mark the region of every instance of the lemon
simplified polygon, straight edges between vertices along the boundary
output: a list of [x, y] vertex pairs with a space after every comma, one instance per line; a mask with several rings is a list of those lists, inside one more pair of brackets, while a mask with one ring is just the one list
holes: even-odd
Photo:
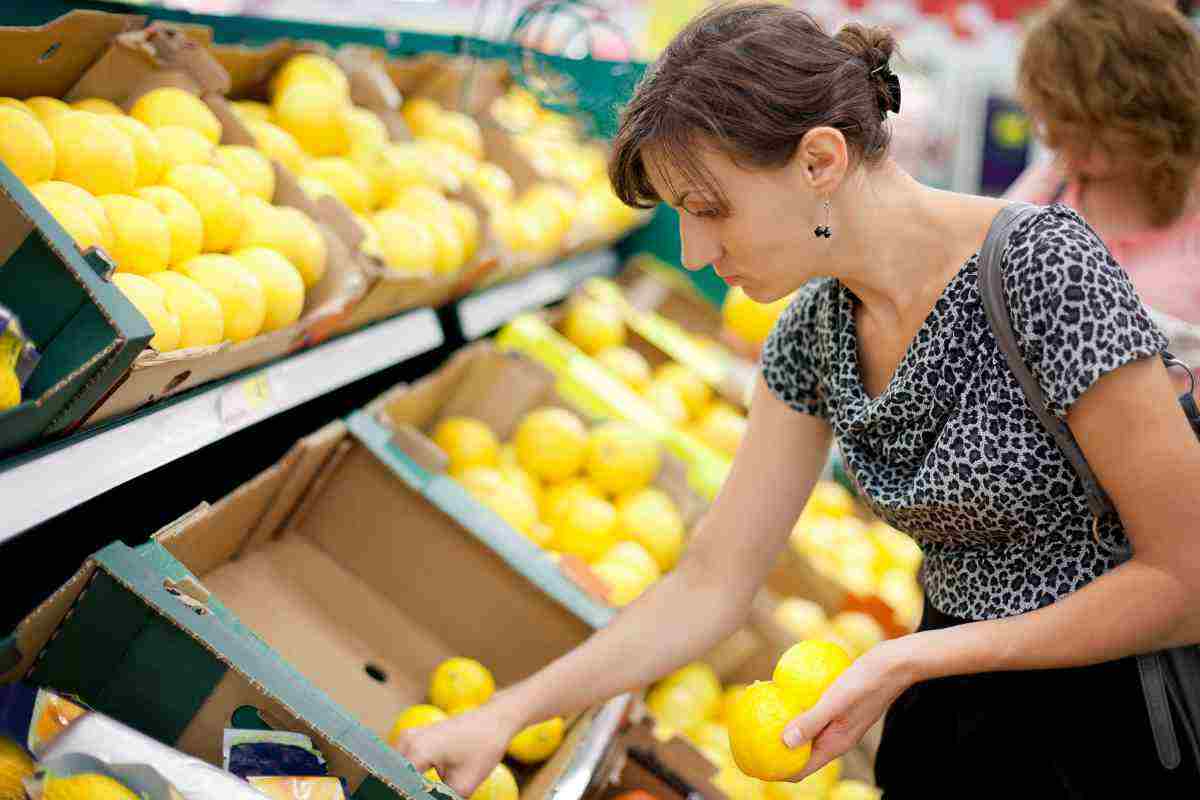
[[56, 159], [55, 146], [43, 125], [32, 115], [7, 106], [0, 106], [0, 159], [21, 181], [30, 186], [51, 179], [55, 174]]
[[436, 174], [436, 184], [441, 186], [446, 191], [456, 193], [467, 183], [478, 168], [479, 162], [473, 157], [446, 141], [425, 137], [417, 140], [415, 144], [430, 162], [430, 167]]
[[401, 211], [417, 218], [425, 220], [433, 219], [448, 220], [450, 215], [450, 209], [449, 202], [440, 191], [428, 185], [417, 184], [403, 187], [387, 205], [388, 209]]
[[429, 218], [424, 221], [433, 236], [435, 244], [435, 257], [433, 265], [436, 272], [442, 274], [451, 274], [461, 269], [466, 262], [464, 241], [452, 219], [442, 218]]
[[777, 662], [772, 678], [773, 682], [786, 696], [792, 707], [805, 711], [815, 706], [823, 693], [851, 664], [851, 657], [836, 643], [812, 639], [800, 642], [789, 648]]
[[694, 430], [696, 436], [710, 446], [731, 458], [735, 456], [746, 430], [748, 422], [745, 416], [731, 407], [724, 404], [713, 403], [702, 412]]
[[257, 149], [273, 161], [277, 161], [295, 175], [301, 174], [308, 158], [297, 140], [289, 133], [272, 122], [255, 119], [246, 122], [246, 126], [253, 136]]
[[729, 800], [764, 800], [766, 783], [746, 775], [735, 765], [723, 768], [713, 780], [713, 784], [723, 792]]
[[596, 354], [596, 360], [603, 366], [610, 370], [624, 383], [636, 392], [641, 393], [649, 386], [651, 379], [651, 369], [645, 358], [638, 352], [628, 347], [618, 346], [604, 349]]
[[273, 122], [274, 118], [270, 106], [261, 102], [244, 100], [231, 102], [232, 108], [244, 122], [256, 121]]
[[309, 197], [315, 201], [324, 196], [337, 197], [333, 189], [329, 184], [322, 180], [312, 176], [307, 175], [297, 178], [297, 183], [305, 192]]
[[212, 253], [226, 251], [239, 241], [244, 222], [243, 205], [237, 188], [222, 172], [211, 166], [184, 164], [173, 168], [167, 173], [165, 185], [175, 189], [185, 196], [199, 212], [204, 224], [204, 251]]
[[515, 461], [506, 461], [503, 455], [503, 447], [498, 468], [501, 474], [508, 480], [527, 494], [537, 508], [540, 509], [543, 501], [543, 489], [539, 480], [522, 467]]
[[284, 328], [298, 320], [303, 309], [305, 294], [303, 280], [298, 270], [282, 255], [276, 251], [265, 247], [252, 247], [233, 252], [233, 256], [257, 278], [264, 291], [266, 303], [266, 313], [261, 332], [266, 333]]
[[448, 201], [450, 211], [451, 221], [458, 233], [463, 247], [463, 261], [468, 264], [477, 253], [480, 245], [481, 229], [480, 221], [477, 212], [465, 203], [455, 200]]
[[122, 116], [111, 116], [108, 121], [126, 134], [133, 147], [137, 168], [135, 182], [138, 187], [150, 186], [159, 182], [167, 167], [167, 161], [158, 138], [149, 128], [134, 118]]
[[[0, 411], [5, 411], [22, 403], [22, 387], [13, 367], [6, 365], [0, 365]], [[4, 798], [3, 791], [4, 777], [3, 773], [4, 767], [3, 755], [0, 755], [0, 800]], [[16, 800], [24, 800], [22, 797]]]
[[732, 287], [727, 294], [722, 306], [722, 317], [727, 328], [738, 337], [751, 344], [760, 344], [764, 342], [778, 318], [791, 302], [793, 294], [767, 304], [758, 303], [747, 296], [741, 287]]
[[257, 197], [267, 202], [271, 202], [275, 194], [275, 173], [270, 160], [252, 147], [231, 145], [218, 147], [213, 156], [212, 165], [222, 172], [238, 189], [242, 194]]
[[181, 323], [178, 315], [170, 311], [167, 306], [165, 291], [155, 283], [139, 275], [119, 272], [113, 276], [113, 282], [147, 320], [151, 325], [155, 334], [149, 345], [159, 352], [167, 352], [178, 348], [181, 334]]
[[623, 345], [626, 337], [625, 323], [619, 311], [605, 304], [585, 299], [580, 299], [570, 305], [563, 323], [563, 331], [569, 340], [589, 355], [594, 355], [604, 350]]
[[687, 410], [682, 399], [674, 386], [658, 381], [651, 381], [650, 385], [645, 391], [644, 396], [659, 413], [673, 426], [678, 426], [687, 421]]
[[98, 198], [113, 228], [114, 240], [111, 253], [119, 271], [143, 275], [165, 270], [169, 264], [171, 252], [171, 237], [166, 218], [155, 206], [140, 198], [121, 194], [111, 194]]
[[398, 142], [385, 146], [374, 152], [360, 152], [355, 154], [354, 160], [366, 173], [372, 185], [373, 200], [378, 207], [388, 207], [405, 188], [416, 185], [437, 186], [440, 182], [428, 157], [416, 144], [409, 142]]
[[411, 97], [405, 99], [400, 111], [407, 125], [414, 136], [423, 136], [435, 124], [443, 112], [440, 105], [431, 99], [418, 97]]
[[690, 663], [670, 674], [660, 681], [659, 686], [687, 686], [696, 698], [703, 718], [714, 719], [720, 714], [722, 695], [721, 684], [713, 668], [705, 662], [698, 661]]
[[299, 270], [307, 290], [316, 285], [324, 275], [327, 267], [328, 253], [325, 238], [317, 224], [303, 212], [294, 208], [273, 206], [255, 197], [245, 197], [242, 202], [243, 226], [235, 247], [237, 249], [259, 246], [271, 248], [281, 253]]
[[488, 204], [495, 206], [507, 206], [513, 204], [515, 197], [515, 185], [511, 176], [502, 168], [495, 164], [489, 162], [479, 163], [479, 165], [467, 181]]
[[604, 585], [608, 591], [606, 599], [609, 604], [618, 608], [627, 605], [637, 599], [654, 583], [646, 573], [625, 562], [602, 559], [590, 565], [591, 571]]
[[616, 511], [609, 502], [577, 492], [571, 499], [565, 511], [554, 530], [553, 548], [561, 552], [575, 555], [587, 561], [594, 561], [610, 550], [617, 542]]
[[309, 81], [288, 84], [276, 94], [273, 103], [273, 109], [279, 127], [291, 134], [307, 154], [318, 157], [340, 155], [348, 153], [349, 141], [343, 115], [348, 109], [348, 99], [343, 95], [338, 93], [327, 84]]
[[452, 715], [480, 706], [490, 699], [495, 689], [494, 679], [489, 670], [477, 661], [463, 657], [454, 657], [442, 662], [435, 670], [432, 676], [429, 695], [433, 704]]
[[547, 182], [534, 185], [521, 196], [521, 204], [548, 218], [551, 227], [556, 230], [558, 236], [563, 236], [573, 222], [578, 202], [576, 195], [564, 186]]
[[315, 53], [303, 53], [292, 57], [275, 73], [269, 85], [269, 90], [272, 97], [295, 83], [316, 83], [324, 86], [335, 95], [348, 99], [350, 91], [348, 78], [340, 67], [331, 59]]
[[328, 185], [342, 202], [353, 211], [361, 213], [371, 209], [372, 191], [370, 182], [351, 160], [339, 157], [326, 157], [309, 160], [303, 175], [321, 180]]
[[550, 484], [546, 487], [542, 497], [543, 518], [552, 527], [556, 526], [565, 515], [575, 494], [579, 493], [599, 499], [603, 499], [603, 495], [588, 481], [581, 478], [570, 478], [564, 481]]
[[459, 112], [444, 111], [432, 120], [421, 134], [450, 144], [476, 159], [482, 159], [484, 154], [483, 136], [478, 123], [472, 118]]
[[880, 643], [886, 638], [885, 632], [880, 624], [870, 615], [860, 611], [844, 611], [834, 616], [830, 623], [831, 629], [848, 642], [852, 648], [851, 656], [858, 656]]
[[387, 739], [389, 745], [394, 746], [401, 732], [408, 729], [426, 726], [444, 721], [449, 718], [447, 714], [435, 706], [427, 704], [419, 704], [410, 707], [401, 713], [394, 722]]
[[506, 207], [502, 206], [492, 206], [492, 225], [498, 240], [507, 248], [516, 253], [542, 258], [548, 258], [556, 255], [562, 239], [544, 223], [543, 219], [529, 209], [519, 206]]
[[437, 241], [429, 225], [402, 212], [386, 210], [374, 215], [373, 221], [379, 237], [379, 245], [384, 262], [392, 269], [404, 273], [432, 272], [437, 256]]
[[42, 800], [139, 800], [138, 796], [117, 781], [107, 776], [93, 773], [85, 773], [66, 777], [47, 776], [42, 789]]
[[445, 418], [433, 430], [433, 440], [449, 457], [449, 470], [454, 471], [461, 470], [476, 466], [495, 466], [498, 462], [499, 442], [494, 432], [483, 422], [474, 418], [457, 416]]
[[543, 481], [556, 482], [565, 480], [577, 474], [583, 466], [587, 457], [589, 440], [587, 430], [578, 416], [563, 408], [548, 407], [536, 410], [526, 415], [517, 428], [513, 439], [518, 459], [523, 467]]
[[0, 736], [0, 800], [25, 800], [26, 794], [22, 779], [33, 776], [34, 770], [34, 763], [23, 747], [7, 737]]
[[136, 186], [137, 164], [133, 146], [128, 137], [104, 117], [85, 112], [70, 111], [52, 117], [44, 122], [54, 145], [56, 163], [54, 179], [77, 185], [96, 195], [131, 192]]
[[30, 107], [20, 100], [12, 97], [0, 97], [0, 106], [12, 108], [34, 116], [36, 118], [37, 116]]
[[643, 546], [636, 542], [630, 541], [623, 541], [616, 544], [603, 555], [600, 560], [606, 562], [623, 565], [632, 569], [645, 578], [647, 585], [656, 581], [661, 577], [661, 572], [655, 559]]
[[789, 748], [783, 743], [782, 736], [787, 724], [803, 710], [791, 703], [784, 691], [772, 682], [759, 681], [750, 685], [734, 702], [727, 721], [734, 760], [740, 770], [746, 775], [767, 781], [782, 781], [794, 777], [805, 768], [811, 753], [811, 743], [806, 743], [797, 748]]
[[360, 244], [360, 249], [367, 254], [383, 260], [384, 256], [380, 234], [372, 218], [362, 214], [355, 214], [355, 218], [363, 232], [363, 238]]
[[745, 684], [733, 684], [724, 688], [722, 695], [720, 708], [717, 715], [719, 720], [723, 723], [727, 722], [734, 704], [747, 687]]
[[675, 504], [665, 492], [653, 487], [649, 487], [621, 494], [616, 501], [619, 537], [639, 542], [654, 558], [660, 569], [664, 572], [673, 568], [678, 561], [684, 545], [684, 522]]
[[367, 109], [359, 107], [350, 107], [345, 113], [343, 119], [349, 144], [348, 150], [352, 154], [368, 153], [379, 149], [388, 144], [389, 138], [387, 129], [379, 116]]
[[258, 334], [266, 317], [266, 297], [258, 278], [237, 260], [229, 256], [216, 254], [203, 254], [183, 263], [176, 269], [213, 293], [217, 298], [222, 308], [225, 326], [225, 337], [235, 342], [247, 340]]
[[111, 101], [100, 98], [87, 98], [82, 100], [76, 101], [70, 104], [72, 110], [89, 112], [104, 115], [123, 117], [125, 113], [121, 108]]
[[535, 501], [524, 489], [505, 477], [497, 468], [484, 466], [475, 466], [453, 471], [449, 474], [458, 481], [478, 500], [522, 534], [531, 537], [538, 536], [538, 509]]
[[202, 248], [204, 231], [202, 218], [197, 210], [186, 197], [176, 190], [165, 186], [152, 186], [139, 189], [135, 192], [135, 196], [155, 207], [164, 217], [169, 232], [170, 244], [169, 265], [174, 266], [180, 264], [199, 254]]
[[840, 759], [834, 759], [799, 783], [789, 782], [774, 782], [766, 784], [766, 800], [828, 800], [829, 794], [838, 783], [842, 772], [842, 763]]
[[610, 421], [593, 428], [590, 435], [586, 468], [591, 479], [606, 493], [617, 494], [634, 491], [645, 487], [653, 481], [661, 466], [661, 456], [660, 447], [653, 437], [631, 424], [619, 421]]
[[223, 341], [225, 324], [222, 308], [215, 294], [184, 275], [173, 271], [162, 271], [145, 277], [163, 290], [167, 309], [179, 318], [180, 326], [178, 349], [216, 345]]
[[175, 87], [159, 87], [141, 96], [130, 109], [130, 115], [152, 129], [170, 125], [177, 125], [195, 130], [214, 145], [220, 142], [222, 131], [221, 123], [209, 107], [201, 99], [186, 91]]
[[[85, 190], [70, 184], [54, 181], [47, 181], [34, 186], [31, 190], [47, 210], [72, 238], [81, 251], [93, 246], [101, 246], [111, 254], [113, 246], [112, 228], [99, 201]], [[83, 201], [72, 193], [77, 192], [83, 195]], [[98, 225], [103, 222], [105, 234]], [[95, 214], [92, 203], [99, 213]]]
[[886, 567], [900, 569], [915, 575], [920, 567], [923, 558], [921, 548], [911, 537], [883, 522], [876, 522], [868, 529], [867, 534], [884, 556]]
[[71, 106], [56, 98], [41, 96], [34, 96], [23, 101], [26, 106], [45, 124], [49, 118], [72, 111]]
[[882, 800], [882, 791], [866, 782], [854, 780], [845, 780], [839, 782], [831, 791], [828, 796], [828, 800]]
[[216, 148], [204, 136], [192, 129], [176, 125], [158, 127], [153, 132], [159, 144], [164, 163], [164, 174], [168, 173], [173, 167], [184, 164], [210, 165]]
[[855, 511], [855, 502], [853, 496], [842, 486], [831, 481], [820, 481], [814, 488], [804, 510], [804, 514], [813, 514], [839, 518], [853, 515]]
[[655, 372], [655, 380], [675, 389], [683, 401], [689, 417], [698, 419], [712, 400], [712, 390], [701, 378], [688, 368], [675, 362], [662, 364]]
[[733, 765], [732, 752], [729, 743], [728, 732], [721, 723], [706, 720], [686, 731], [684, 735], [691, 741], [715, 764], [722, 767]]
[[823, 608], [814, 601], [798, 597], [789, 597], [780, 601], [772, 613], [774, 620], [798, 641], [818, 637], [828, 623], [828, 618]]
[[489, 775], [476, 789], [467, 800], [519, 800], [519, 790], [515, 778], [507, 766], [502, 763], [496, 766]]
[[692, 687], [686, 683], [661, 684], [653, 688], [646, 696], [646, 706], [655, 717], [655, 721], [667, 734], [689, 730], [708, 719], [707, 709], [703, 698], [698, 697]]
[[555, 717], [543, 722], [526, 727], [516, 735], [510, 743], [507, 752], [513, 758], [525, 764], [535, 764], [544, 761], [554, 754], [563, 741], [565, 724], [561, 717]]

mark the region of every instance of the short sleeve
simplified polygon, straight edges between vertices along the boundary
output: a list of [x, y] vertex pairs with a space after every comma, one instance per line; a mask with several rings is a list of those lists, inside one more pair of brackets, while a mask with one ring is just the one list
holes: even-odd
[[828, 419], [818, 368], [819, 360], [816, 355], [819, 345], [818, 316], [817, 309], [823, 281], [813, 281], [801, 288], [794, 299], [779, 318], [763, 346], [761, 358], [761, 365], [764, 382], [777, 397], [796, 411]]
[[1103, 375], [1130, 362], [1162, 353], [1167, 347], [1167, 339], [1152, 321], [1129, 278], [1094, 231], [1075, 212], [1060, 204], [1045, 209], [1013, 233], [1005, 252], [1004, 283], [1015, 333], [1029, 366], [1046, 395], [1050, 412], [1063, 419], [1073, 404]]

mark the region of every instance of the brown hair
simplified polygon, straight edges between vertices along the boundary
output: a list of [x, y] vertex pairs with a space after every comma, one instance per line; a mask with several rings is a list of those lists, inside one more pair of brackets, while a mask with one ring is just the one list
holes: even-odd
[[647, 173], [644, 155], [650, 147], [680, 170], [686, 179], [706, 188], [722, 206], [727, 206], [724, 196], [695, 153], [699, 145], [711, 144], [739, 165], [761, 169], [779, 168], [789, 161], [805, 132], [825, 125], [841, 130], [854, 156], [870, 163], [884, 158], [891, 135], [884, 121], [885, 111], [893, 102], [884, 73], [896, 43], [888, 31], [851, 23], [834, 37], [828, 36], [808, 14], [767, 1], [720, 5], [699, 16], [677, 35], [639, 84], [622, 114], [609, 165], [610, 179], [619, 198], [630, 206], [648, 208], [660, 201]]
[[1023, 45], [1017, 81], [1023, 105], [1043, 121], [1046, 144], [1055, 149], [1071, 143], [1092, 142], [1114, 155], [1139, 163], [1138, 188], [1151, 207], [1153, 223], [1159, 226], [1170, 224], [1182, 213], [1200, 162], [1200, 38], [1182, 14], [1160, 0], [1061, 0], [1033, 24]]

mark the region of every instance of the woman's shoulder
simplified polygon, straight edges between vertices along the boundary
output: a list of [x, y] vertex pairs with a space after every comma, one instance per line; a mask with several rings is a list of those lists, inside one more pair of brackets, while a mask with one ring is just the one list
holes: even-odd
[[1019, 289], [1029, 283], [1048, 288], [1054, 285], [1083, 284], [1096, 281], [1129, 284], [1128, 278], [1112, 256], [1102, 239], [1074, 209], [1062, 204], [1055, 204], [1039, 208], [1012, 231], [1004, 253], [1006, 288]]

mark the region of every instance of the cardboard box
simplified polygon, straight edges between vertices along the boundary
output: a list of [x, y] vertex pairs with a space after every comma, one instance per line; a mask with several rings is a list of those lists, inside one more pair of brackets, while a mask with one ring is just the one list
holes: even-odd
[[356, 798], [429, 798], [426, 782], [382, 740], [400, 710], [424, 699], [430, 673], [446, 656], [467, 655], [488, 664], [500, 686], [515, 683], [582, 642], [593, 628], [543, 592], [531, 591], [527, 579], [423, 496], [410, 489], [338, 422], [303, 439], [278, 463], [212, 506], [203, 505], [135, 549], [118, 542], [97, 553], [67, 585], [25, 620], [0, 652], [0, 681], [26, 680], [84, 698], [99, 710], [189, 754], [220, 764], [222, 732], [234, 712], [248, 705], [274, 727], [307, 733], [328, 759], [332, 773], [346, 778]]

